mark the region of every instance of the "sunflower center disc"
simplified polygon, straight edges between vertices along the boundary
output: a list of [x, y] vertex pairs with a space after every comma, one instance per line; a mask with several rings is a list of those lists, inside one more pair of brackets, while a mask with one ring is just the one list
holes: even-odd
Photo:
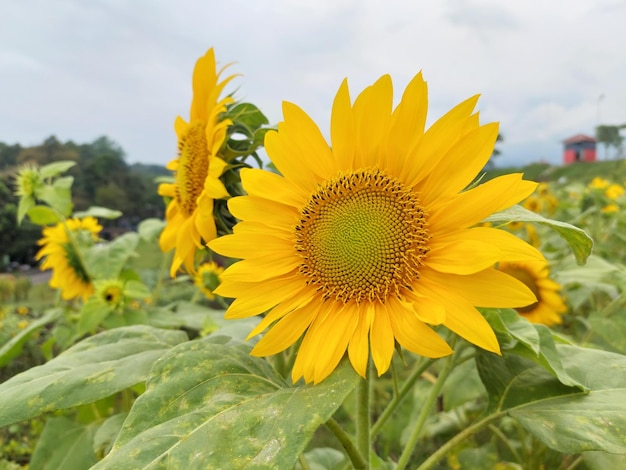
[[540, 302], [540, 292], [533, 275], [524, 268], [512, 266], [507, 266], [504, 268], [498, 268], [503, 272], [517, 279], [523, 283], [534, 293], [538, 300], [535, 302], [525, 307], [515, 308], [516, 311], [520, 313], [525, 314], [532, 312]]
[[324, 299], [334, 298], [343, 302], [354, 300], [358, 302], [378, 300], [382, 302], [390, 295], [400, 295], [401, 290], [409, 287], [419, 276], [419, 269], [429, 249], [426, 216], [416, 194], [395, 178], [391, 178], [378, 169], [365, 169], [346, 173], [321, 184], [302, 211], [300, 221], [296, 228], [296, 249], [304, 259], [299, 272], [309, 278], [307, 283], [318, 285]]
[[180, 140], [179, 147], [179, 165], [176, 174], [177, 185], [176, 186], [176, 197], [179, 205], [184, 215], [188, 217], [192, 215], [197, 206], [197, 200], [203, 190], [205, 181], [208, 173], [208, 167], [209, 163], [207, 141], [205, 133], [206, 124], [201, 121], [196, 121], [190, 124], [186, 135]]

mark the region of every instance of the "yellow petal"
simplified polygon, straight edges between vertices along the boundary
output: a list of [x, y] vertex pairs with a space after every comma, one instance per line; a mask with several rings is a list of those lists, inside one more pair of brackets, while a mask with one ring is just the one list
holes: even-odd
[[282, 351], [293, 344], [304, 332], [309, 326], [317, 314], [319, 306], [310, 304], [305, 307], [297, 310], [286, 316], [276, 323], [261, 339], [252, 350], [250, 354], [254, 356], [268, 356]]
[[[452, 292], [461, 297], [474, 306], [490, 308], [508, 308], [523, 307], [534, 303], [537, 299], [530, 289], [523, 283], [515, 278], [495, 269], [489, 269], [468, 275], [443, 274], [424, 268], [423, 273], [424, 278], [429, 287], [437, 289], [442, 296], [447, 292]], [[439, 288], [433, 286], [430, 282], [438, 284]]]
[[391, 117], [393, 92], [391, 79], [390, 75], [384, 75], [359, 95], [355, 101], [353, 109], [356, 126], [356, 139], [357, 145], [355, 157], [355, 166], [363, 168], [371, 167], [379, 164], [383, 150], [383, 146]]
[[410, 351], [426, 357], [437, 358], [449, 355], [453, 352], [449, 345], [436, 333], [429, 327], [418, 319], [416, 314], [403, 306], [397, 299], [390, 304], [393, 314], [389, 316], [393, 332], [396, 339], [401, 346]]
[[309, 195], [302, 192], [300, 188], [292, 184], [282, 176], [265, 170], [244, 168], [240, 170], [242, 186], [249, 195], [255, 196], [283, 204], [292, 206], [299, 210], [303, 206], [306, 204]]
[[394, 335], [390, 320], [390, 316], [394, 312], [388, 312], [386, 305], [380, 304], [376, 306], [376, 312], [374, 316], [372, 326], [370, 330], [370, 341], [373, 360], [379, 376], [385, 373], [388, 369], [393, 355], [394, 347]]
[[367, 302], [364, 306], [363, 304], [358, 312], [358, 323], [353, 334], [348, 347], [348, 352], [350, 361], [354, 369], [361, 377], [366, 378], [367, 371], [369, 360], [369, 331], [372, 323], [374, 312], [370, 307], [371, 303]]
[[426, 132], [412, 155], [407, 158], [403, 172], [403, 178], [408, 186], [414, 186], [426, 177], [440, 162], [443, 157], [462, 135], [467, 123], [478, 100], [478, 96], [474, 96], [456, 106], [433, 124]]
[[331, 118], [331, 133], [332, 151], [342, 169], [353, 167], [356, 149], [356, 128], [350, 98], [347, 81], [344, 79], [341, 84], [333, 103]]
[[400, 175], [410, 150], [415, 148], [424, 133], [428, 106], [427, 87], [420, 71], [410, 82], [406, 88], [399, 104], [393, 112], [387, 140], [387, 161], [384, 166], [392, 175]]
[[441, 197], [457, 193], [466, 187], [486, 164], [493, 152], [494, 145], [498, 134], [498, 123], [492, 123], [478, 128], [465, 135], [453, 145], [432, 171], [426, 180], [420, 186], [423, 203], [427, 205]]

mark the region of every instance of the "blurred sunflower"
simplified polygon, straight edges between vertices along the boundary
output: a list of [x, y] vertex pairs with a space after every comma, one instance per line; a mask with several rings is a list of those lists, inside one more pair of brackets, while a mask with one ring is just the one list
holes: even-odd
[[219, 266], [214, 262], [208, 262], [200, 265], [194, 277], [194, 283], [209, 300], [213, 300], [215, 298], [214, 291], [216, 289], [220, 282], [219, 276], [224, 272], [223, 268]]
[[194, 262], [196, 249], [216, 237], [216, 228], [213, 216], [214, 199], [227, 197], [228, 193], [219, 178], [227, 164], [217, 155], [225, 139], [227, 128], [232, 122], [221, 118], [221, 114], [226, 110], [226, 106], [233, 101], [231, 97], [219, 98], [226, 84], [235, 76], [229, 76], [220, 81], [220, 76], [224, 68], [217, 72], [213, 48], [197, 61], [193, 75], [193, 94], [189, 123], [179, 116], [175, 122], [175, 130], [178, 137], [179, 156], [167, 165], [168, 169], [175, 172], [175, 183], [160, 184], [158, 191], [160, 195], [171, 198], [166, 210], [166, 225], [160, 237], [160, 248], [165, 252], [175, 249], [170, 274], [173, 278], [182, 264], [191, 275], [195, 272]]
[[536, 196], [529, 196], [523, 203], [523, 207], [528, 210], [536, 213], [540, 213], [542, 209], [542, 203], [540, 198]]
[[123, 306], [125, 298], [124, 295], [124, 282], [118, 279], [106, 279], [94, 283], [95, 291], [96, 296], [109, 307], [115, 309]]
[[478, 96], [463, 101], [424, 132], [427, 109], [427, 89], [420, 72], [409, 84], [398, 106], [392, 111], [392, 82], [387, 74], [360, 94], [352, 105], [346, 80], [340, 87], [332, 108], [330, 147], [312, 119], [295, 104], [283, 103], [284, 122], [266, 135], [265, 149], [283, 176], [256, 169], [241, 170], [242, 185], [249, 195], [230, 199], [228, 208], [240, 220], [233, 233], [212, 241], [208, 246], [223, 255], [244, 259], [227, 268], [215, 293], [236, 298], [227, 311], [226, 318], [242, 318], [270, 311], [249, 336], [271, 327], [251, 352], [256, 357], [279, 353], [303, 336], [292, 372], [292, 379], [318, 383], [331, 374], [346, 351], [355, 370], [365, 377], [370, 352], [379, 375], [389, 368], [396, 341], [407, 350], [429, 357], [440, 357], [452, 353], [447, 343], [425, 324], [443, 324], [469, 341], [490, 351], [500, 352], [494, 332], [476, 307], [518, 307], [535, 302], [535, 296], [523, 283], [493, 268], [498, 260], [518, 261], [542, 257], [538, 251], [504, 230], [474, 226], [490, 214], [519, 202], [533, 192], [537, 184], [522, 180], [522, 174], [509, 174], [463, 192], [490, 158], [498, 133], [498, 124], [479, 125], [478, 114], [473, 112]]
[[548, 326], [562, 323], [561, 315], [568, 310], [559, 294], [560, 289], [560, 285], [549, 278], [549, 268], [546, 260], [538, 260], [536, 261], [512, 262], [502, 262], [498, 264], [498, 269], [503, 272], [518, 279], [529, 287], [537, 297], [536, 301], [526, 306], [514, 308], [518, 313], [534, 323], [540, 323]]
[[603, 189], [607, 188], [610, 184], [609, 181], [601, 177], [594, 177], [590, 183], [588, 184], [588, 188], [591, 189]]
[[[69, 219], [54, 226], [43, 228], [43, 237], [37, 243], [43, 246], [36, 255], [35, 259], [45, 258], [41, 266], [41, 270], [53, 269], [49, 285], [53, 288], [61, 289], [62, 298], [67, 300], [80, 297], [84, 299], [90, 296], [93, 291], [92, 283], [88, 273], [83, 264], [78, 249], [87, 248], [93, 245], [98, 239], [98, 233], [103, 229], [94, 217], [86, 217], [82, 219]], [[76, 243], [81, 248], [77, 249]]]
[[609, 204], [605, 206], [601, 209], [601, 212], [607, 214], [619, 212], [619, 210], [620, 210], [618, 205], [613, 203], [614, 204]]
[[617, 184], [611, 184], [606, 188], [605, 193], [604, 193], [607, 198], [611, 200], [615, 200], [617, 199], [624, 194], [624, 189], [621, 185]]

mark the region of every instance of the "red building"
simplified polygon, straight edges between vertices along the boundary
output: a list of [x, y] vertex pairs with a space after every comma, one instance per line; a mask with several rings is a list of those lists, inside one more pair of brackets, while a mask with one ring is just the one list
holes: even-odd
[[563, 159], [563, 164], [567, 164], [577, 162], [592, 162], [596, 161], [596, 139], [582, 134], [578, 134], [563, 141], [564, 146]]

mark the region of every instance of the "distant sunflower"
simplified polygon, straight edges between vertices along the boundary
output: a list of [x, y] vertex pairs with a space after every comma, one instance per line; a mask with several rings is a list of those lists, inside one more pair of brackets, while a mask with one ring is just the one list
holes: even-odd
[[166, 211], [166, 225], [158, 241], [163, 252], [175, 250], [170, 272], [173, 278], [182, 264], [191, 275], [195, 272], [194, 260], [196, 249], [216, 237], [216, 228], [213, 216], [214, 199], [227, 197], [228, 193], [219, 178], [227, 164], [217, 155], [225, 139], [227, 128], [232, 122], [221, 118], [221, 114], [226, 110], [226, 106], [233, 101], [231, 97], [219, 98], [225, 86], [235, 76], [229, 76], [220, 81], [220, 76], [224, 68], [217, 72], [213, 48], [197, 61], [193, 75], [193, 95], [189, 123], [180, 117], [175, 120], [175, 130], [178, 136], [179, 156], [168, 164], [167, 168], [175, 172], [175, 182], [171, 184], [160, 184], [158, 191], [160, 195], [171, 198]]
[[518, 313], [534, 323], [540, 323], [548, 326], [562, 323], [561, 316], [567, 309], [559, 293], [561, 286], [549, 278], [549, 268], [546, 261], [538, 260], [533, 261], [515, 262], [503, 262], [498, 265], [499, 270], [514, 277], [522, 282], [529, 287], [537, 297], [536, 301], [523, 307], [514, 308]]
[[117, 308], [123, 306], [125, 298], [124, 297], [124, 282], [117, 279], [108, 279], [94, 282], [95, 294], [103, 303], [112, 308]]
[[498, 132], [498, 124], [479, 125], [478, 114], [473, 112], [478, 96], [463, 101], [424, 132], [427, 109], [427, 89], [420, 73], [409, 83], [398, 106], [392, 111], [392, 82], [387, 74], [360, 94], [352, 105], [346, 80], [342, 83], [332, 107], [330, 147], [316, 125], [303, 110], [291, 103], [283, 103], [284, 122], [266, 136], [265, 149], [282, 176], [257, 169], [241, 170], [242, 185], [249, 195], [230, 199], [228, 208], [240, 220], [233, 233], [214, 240], [208, 246], [223, 255], [243, 259], [225, 270], [216, 294], [236, 298], [227, 311], [226, 318], [242, 318], [270, 311], [249, 336], [271, 327], [251, 352], [256, 357], [279, 353], [302, 337], [291, 379], [317, 383], [331, 374], [346, 351], [355, 370], [365, 377], [370, 352], [379, 375], [388, 370], [396, 341], [407, 350], [429, 357], [442, 357], [452, 352], [447, 343], [425, 324], [443, 324], [475, 345], [499, 353], [497, 337], [476, 307], [518, 307], [534, 302], [536, 298], [524, 284], [494, 268], [496, 261], [535, 259], [541, 257], [537, 250], [505, 231], [486, 227], [472, 227], [489, 215], [519, 202], [533, 192], [537, 183], [522, 180], [522, 174], [508, 174], [463, 192], [490, 158]]
[[214, 291], [220, 283], [219, 276], [224, 272], [223, 268], [219, 266], [214, 262], [208, 262], [200, 265], [194, 277], [194, 283], [209, 300], [213, 300], [215, 298]]
[[51, 287], [61, 289], [62, 298], [67, 300], [80, 297], [85, 299], [93, 293], [93, 285], [87, 271], [83, 265], [75, 243], [78, 243], [81, 248], [86, 248], [93, 245], [98, 239], [98, 233], [103, 229], [94, 217], [86, 217], [82, 219], [70, 219], [51, 227], [43, 228], [43, 237], [37, 243], [43, 246], [36, 255], [37, 260], [44, 258], [41, 268], [43, 270], [52, 269], [53, 273], [49, 283]]

